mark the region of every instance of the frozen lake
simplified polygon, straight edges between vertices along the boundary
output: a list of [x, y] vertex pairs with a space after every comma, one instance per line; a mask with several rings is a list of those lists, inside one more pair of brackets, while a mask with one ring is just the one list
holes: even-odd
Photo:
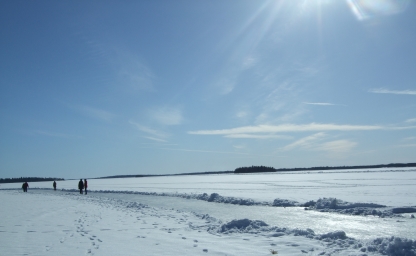
[[[331, 197], [350, 202], [373, 203], [396, 207], [409, 206], [416, 206], [416, 168], [398, 168], [394, 169], [369, 169], [315, 172], [295, 172], [239, 175], [230, 174], [214, 175], [200, 175], [132, 178], [110, 179], [89, 179], [89, 196], [111, 198], [137, 202], [155, 207], [168, 208], [210, 215], [225, 222], [235, 219], [246, 219], [261, 220], [272, 226], [305, 229], [309, 228], [318, 233], [326, 233], [338, 230], [344, 230], [349, 237], [360, 239], [373, 239], [379, 237], [397, 236], [416, 239], [416, 219], [410, 218], [411, 214], [403, 214], [402, 217], [382, 218], [371, 216], [355, 216], [332, 213], [325, 213], [314, 211], [306, 211], [301, 207], [289, 207], [285, 208], [260, 205], [248, 206], [208, 202], [199, 200], [176, 197], [180, 193], [189, 195], [218, 193], [222, 196], [251, 199], [257, 202], [271, 203], [275, 198], [294, 200], [303, 203], [325, 197]], [[77, 185], [77, 180], [58, 181], [58, 189], [75, 189]], [[52, 182], [30, 183], [30, 188], [52, 188]], [[62, 191], [40, 190], [31, 190], [35, 193], [62, 193]], [[21, 184], [2, 184], [0, 188], [16, 188]], [[132, 192], [157, 193], [165, 196], [135, 194]]]
[[[208, 194], [215, 193], [226, 196], [251, 199], [262, 202], [271, 202], [277, 198], [293, 200], [300, 202], [305, 202], [325, 197], [331, 197], [351, 202], [375, 203], [390, 206], [416, 206], [416, 168], [381, 168], [379, 169], [365, 169], [330, 171], [273, 173], [255, 174], [245, 174], [195, 175], [134, 178], [104, 179], [89, 179], [89, 187], [90, 191], [127, 191], [165, 193]], [[58, 181], [58, 189], [77, 189], [78, 180]], [[52, 188], [52, 182], [38, 182], [30, 184], [30, 188]], [[1, 184], [0, 188], [20, 188], [21, 184]], [[89, 177], [79, 177], [83, 179]]]
[[187, 199], [171, 197], [138, 195], [132, 194], [104, 193], [96, 193], [92, 196], [114, 198], [146, 204], [150, 206], [177, 209], [183, 211], [188, 211], [203, 214], [208, 214], [225, 222], [228, 222], [234, 219], [244, 219], [261, 220], [272, 226], [305, 229], [311, 229], [320, 234], [341, 230], [345, 231], [349, 237], [360, 239], [374, 239], [378, 237], [384, 237], [397, 236], [416, 239], [416, 219], [404, 218], [406, 219], [388, 218], [382, 218], [370, 216], [354, 216], [332, 213], [324, 213], [313, 211], [306, 211], [301, 207], [288, 207], [284, 208], [280, 207], [264, 206], [247, 206], [207, 202], [193, 199]]

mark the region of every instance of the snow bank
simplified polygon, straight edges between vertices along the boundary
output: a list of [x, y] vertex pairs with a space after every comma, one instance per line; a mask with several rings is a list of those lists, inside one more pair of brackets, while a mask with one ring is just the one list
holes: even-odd
[[378, 208], [387, 207], [384, 205], [382, 205], [370, 203], [353, 203], [347, 202], [334, 198], [323, 198], [321, 199], [320, 199], [316, 202], [315, 207], [317, 209], [342, 209], [363, 208]]
[[354, 215], [360, 215], [364, 216], [371, 215], [381, 217], [389, 217], [398, 216], [398, 214], [416, 212], [416, 208], [408, 207], [390, 208], [384, 205], [377, 204], [371, 203], [353, 203], [334, 198], [322, 198], [314, 202], [309, 202], [303, 206], [308, 207], [304, 210], [315, 210], [321, 212], [331, 212], [343, 214]]
[[278, 199], [280, 198], [273, 200], [272, 206], [279, 207], [289, 207], [300, 206], [300, 203], [296, 201], [293, 201], [285, 199]]
[[340, 230], [318, 235], [311, 229], [302, 230], [300, 229], [292, 229], [270, 226], [264, 222], [259, 220], [239, 219], [241, 220], [233, 220], [220, 226], [216, 231], [217, 233], [230, 235], [236, 233], [247, 233], [270, 237], [296, 236], [300, 236], [311, 239], [318, 240], [326, 244], [326, 247], [333, 250], [327, 250], [328, 253], [318, 254], [321, 255], [330, 255], [334, 253], [336, 254], [342, 250], [351, 250], [357, 253], [352, 255], [367, 255], [362, 253], [378, 253], [382, 255], [397, 256], [416, 256], [416, 240], [396, 237], [384, 238], [378, 238], [365, 243], [365, 242], [348, 237], [344, 231]]
[[218, 232], [221, 233], [227, 233], [225, 234], [239, 232], [248, 233], [252, 231], [254, 231], [257, 233], [262, 230], [263, 227], [267, 227], [269, 225], [265, 223], [265, 222], [257, 220], [242, 219], [240, 220], [234, 220], [225, 224], [224, 224], [220, 227]]
[[177, 197], [182, 198], [200, 200], [209, 202], [229, 204], [250, 206], [257, 205], [267, 205], [275, 207], [306, 207], [305, 210], [314, 210], [322, 212], [333, 212], [350, 215], [360, 215], [365, 216], [370, 215], [382, 217], [391, 217], [399, 214], [416, 212], [416, 207], [407, 207], [389, 208], [384, 205], [372, 203], [353, 203], [334, 198], [321, 198], [316, 201], [309, 201], [304, 203], [300, 203], [296, 201], [285, 199], [276, 198], [272, 203], [268, 202], [261, 202], [246, 198], [230, 197], [222, 196], [217, 193], [206, 194], [208, 193], [198, 194], [174, 193], [139, 192], [129, 191], [122, 191], [100, 190], [99, 193], [113, 193], [136, 194], [142, 195], [163, 196]]
[[[416, 213], [416, 207], [396, 207], [394, 208], [379, 204], [371, 203], [354, 203], [345, 201], [335, 198], [321, 198], [316, 201], [312, 200], [304, 203], [286, 199], [277, 198], [272, 202], [262, 202], [247, 198], [230, 197], [222, 196], [218, 193], [213, 193], [209, 194], [205, 193], [199, 194], [175, 193], [164, 193], [150, 192], [130, 191], [108, 190], [90, 190], [90, 192], [110, 193], [133, 194], [151, 196], [164, 196], [188, 199], [200, 200], [208, 202], [229, 204], [250, 206], [257, 205], [261, 205], [277, 207], [305, 207], [305, 210], [313, 210], [321, 212], [330, 212], [342, 214], [367, 216], [370, 215], [384, 218], [387, 217], [400, 216], [405, 213]], [[62, 191], [72, 192], [76, 192], [79, 190], [73, 189], [62, 189]], [[53, 190], [48, 188], [45, 190]], [[31, 188], [34, 189], [41, 189], [39, 188]]]
[[389, 238], [378, 238], [367, 244], [367, 247], [363, 247], [360, 251], [377, 252], [386, 255], [397, 256], [395, 255], [416, 256], [416, 240], [413, 240], [396, 237], [391, 237]]

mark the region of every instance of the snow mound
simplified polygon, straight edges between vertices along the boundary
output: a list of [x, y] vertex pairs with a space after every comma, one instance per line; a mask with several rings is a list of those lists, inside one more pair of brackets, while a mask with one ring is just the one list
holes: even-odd
[[295, 201], [293, 201], [285, 199], [275, 199], [273, 202], [272, 206], [281, 207], [289, 207], [300, 206], [299, 202]]
[[321, 235], [319, 238], [320, 240], [328, 238], [333, 239], [346, 239], [347, 237], [346, 233], [344, 231], [340, 230], [338, 231], [330, 232], [326, 234]]
[[253, 231], [261, 230], [264, 227], [270, 226], [269, 225], [262, 221], [258, 220], [240, 219], [241, 220], [233, 220], [225, 224], [221, 225], [221, 226], [218, 231], [220, 233], [226, 233], [224, 234], [233, 233], [243, 233], [247, 232], [249, 233]]
[[311, 229], [301, 230], [303, 229], [296, 229], [292, 230], [288, 230], [289, 235], [290, 234], [293, 234], [295, 236], [302, 236], [310, 238], [314, 238], [315, 236], [315, 232]]
[[213, 193], [210, 195], [209, 195], [205, 193], [204, 194], [198, 195], [194, 198], [197, 199], [202, 200], [210, 202], [223, 203], [227, 204], [244, 205], [253, 205], [258, 204], [260, 203], [256, 203], [251, 199], [247, 199], [231, 197], [226, 197], [222, 196], [217, 193]]
[[385, 255], [394, 256], [400, 256], [404, 255], [409, 256], [416, 256], [416, 241], [404, 238], [394, 237], [388, 238], [378, 238], [374, 240], [367, 245], [367, 248], [363, 248], [362, 251], [366, 250], [370, 252], [378, 252]]
[[343, 214], [354, 215], [364, 215], [362, 216], [370, 215], [382, 217], [386, 217], [391, 216], [396, 213], [391, 210], [392, 209], [387, 209], [387, 206], [378, 204], [370, 203], [353, 203], [334, 198], [321, 198], [315, 202], [312, 201], [302, 205], [310, 208], [305, 208], [305, 210], [314, 210], [322, 212], [334, 212]]
[[363, 208], [379, 208], [386, 207], [385, 205], [381, 205], [372, 203], [355, 203], [345, 202], [345, 201], [334, 198], [321, 198], [316, 202], [315, 207], [317, 209], [342, 209]]

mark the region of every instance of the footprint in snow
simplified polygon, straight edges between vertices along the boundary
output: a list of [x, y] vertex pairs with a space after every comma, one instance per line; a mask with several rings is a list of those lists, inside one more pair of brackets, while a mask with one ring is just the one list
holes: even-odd
[[99, 245], [94, 242], [91, 243], [92, 245], [95, 249], [99, 249]]

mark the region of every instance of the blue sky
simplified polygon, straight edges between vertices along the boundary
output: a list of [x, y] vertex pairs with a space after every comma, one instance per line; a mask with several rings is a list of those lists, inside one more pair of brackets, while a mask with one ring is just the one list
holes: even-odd
[[233, 170], [241, 166], [262, 165], [278, 168], [380, 164], [416, 162], [416, 2], [401, 0], [323, 0], [225, 1], [221, 0], [95, 1], [16, 1], [0, 1], [0, 176], [4, 178], [26, 176], [84, 178], [126, 174], [162, 174]]

